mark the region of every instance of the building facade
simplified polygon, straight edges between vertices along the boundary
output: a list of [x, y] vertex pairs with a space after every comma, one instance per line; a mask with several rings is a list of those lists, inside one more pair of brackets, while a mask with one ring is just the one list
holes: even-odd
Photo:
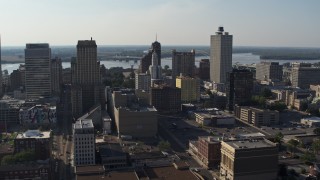
[[184, 76], [180, 76], [176, 78], [176, 87], [180, 89], [181, 89], [181, 101], [182, 103], [191, 102], [199, 102], [200, 100], [200, 80], [196, 78], [192, 78]]
[[52, 93], [56, 95], [60, 95], [60, 93], [62, 82], [62, 63], [60, 58], [57, 57], [51, 60], [51, 79], [52, 89]]
[[254, 125], [255, 126], [260, 127], [258, 126], [263, 126], [278, 125], [279, 123], [279, 112], [266, 109], [260, 109], [251, 107], [243, 106], [237, 106], [236, 109], [237, 112], [235, 112], [236, 116], [241, 120]]
[[51, 97], [51, 70], [50, 66], [51, 62], [50, 63], [51, 57], [51, 49], [49, 48], [49, 44], [44, 43], [42, 44], [26, 44], [25, 55], [26, 82], [26, 98], [29, 99], [36, 99], [40, 97], [44, 97], [46, 98]]
[[225, 141], [221, 142], [221, 154], [220, 175], [220, 179], [237, 180], [276, 180], [277, 176], [278, 168], [278, 148], [276, 144], [268, 140], [264, 139], [253, 139], [255, 140], [233, 141]]
[[147, 92], [151, 91], [150, 90], [151, 82], [151, 78], [150, 74], [144, 73], [136, 73], [135, 76], [135, 89], [138, 90], [143, 90]]
[[184, 76], [194, 77], [195, 71], [195, 51], [194, 49], [190, 51], [192, 52], [177, 52], [176, 50], [172, 50], [172, 79], [176, 79], [177, 76], [180, 76], [181, 73]]
[[230, 112], [234, 110], [234, 106], [235, 104], [242, 105], [248, 105], [250, 102], [252, 97], [253, 87], [253, 73], [247, 70], [239, 70], [235, 69], [231, 72], [227, 74], [226, 92], [227, 102], [227, 108]]
[[77, 58], [72, 60], [71, 65], [72, 88], [71, 93], [72, 111], [73, 109], [72, 115], [76, 118], [80, 117], [82, 113], [87, 112], [91, 107], [100, 102], [101, 88], [100, 66], [100, 62], [97, 59], [97, 46], [95, 41], [91, 39], [92, 40], [79, 40], [77, 46]]
[[146, 73], [146, 71], [148, 71], [150, 66], [152, 63], [152, 55], [154, 51], [157, 55], [158, 59], [158, 65], [161, 66], [161, 45], [157, 40], [151, 44], [151, 48], [149, 49], [148, 53], [144, 55], [141, 59], [139, 68], [139, 72], [142, 73]]
[[320, 68], [310, 66], [312, 65], [308, 63], [294, 63], [296, 64], [292, 64], [291, 75], [291, 83], [292, 87], [298, 87], [303, 89], [307, 89], [312, 84], [320, 84]]
[[94, 165], [95, 163], [95, 141], [94, 128], [92, 120], [88, 119], [78, 119], [73, 125], [73, 144], [74, 142], [73, 148], [74, 162], [74, 166]]
[[209, 80], [210, 78], [210, 63], [209, 59], [201, 59], [201, 60], [199, 64], [199, 78], [202, 80]]
[[217, 83], [226, 83], [226, 79], [227, 73], [232, 71], [232, 46], [233, 36], [228, 33], [229, 32], [224, 32], [224, 28], [220, 26], [217, 33], [216, 31], [216, 35], [211, 35], [210, 46], [210, 80]]
[[160, 64], [159, 66], [159, 61], [158, 56], [156, 52], [153, 52], [152, 55], [152, 63], [150, 67], [149, 66], [149, 71], [151, 78], [151, 86], [162, 79], [162, 70]]
[[216, 140], [212, 137], [208, 136], [209, 137], [199, 137], [198, 142], [198, 158], [208, 167], [218, 167], [220, 163], [221, 157], [221, 142]]
[[283, 73], [283, 66], [278, 63], [280, 62], [261, 62], [256, 65], [256, 79], [262, 81], [273, 81], [275, 80], [282, 81]]
[[152, 87], [150, 90], [150, 105], [154, 106], [159, 112], [177, 112], [181, 111], [181, 89], [173, 87], [162, 85], [160, 86]]

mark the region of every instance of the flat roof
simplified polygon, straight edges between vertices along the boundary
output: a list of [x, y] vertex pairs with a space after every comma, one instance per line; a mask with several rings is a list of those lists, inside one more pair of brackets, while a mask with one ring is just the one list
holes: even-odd
[[104, 169], [102, 165], [89, 165], [87, 166], [76, 166], [76, 174], [81, 173], [85, 173], [100, 172], [104, 172]]
[[77, 120], [74, 124], [74, 128], [77, 129], [90, 128], [94, 128], [93, 123], [91, 119], [81, 119]]
[[16, 138], [17, 139], [35, 138], [39, 139], [46, 138], [50, 138], [50, 133], [52, 132], [48, 131], [32, 130], [27, 130], [26, 132], [18, 134]]
[[303, 120], [314, 122], [320, 122], [320, 117], [311, 117], [307, 118], [300, 119]]
[[239, 137], [249, 138], [252, 137], [265, 137], [265, 135], [259, 132], [255, 133], [243, 134], [238, 134]]
[[138, 179], [135, 172], [133, 171], [112, 171], [105, 174], [100, 174], [82, 175], [77, 175], [76, 178], [78, 180], [89, 180], [87, 179], [94, 180], [138, 180]]
[[99, 147], [99, 151], [101, 156], [110, 157], [120, 156], [124, 156], [127, 155], [123, 152], [121, 147], [119, 143], [109, 143], [102, 145]]
[[198, 180], [198, 179], [189, 169], [185, 170], [178, 170], [174, 167], [172, 166], [169, 166], [165, 167], [160, 167], [150, 168], [146, 168], [145, 171], [147, 175], [150, 179], [158, 179], [175, 180], [179, 179], [184, 180]]
[[269, 141], [265, 139], [256, 139], [252, 140], [244, 140], [238, 141], [240, 140], [229, 141], [225, 141], [223, 142], [229, 145], [235, 149], [247, 149], [260, 148], [271, 147], [275, 147], [275, 144], [274, 144]]

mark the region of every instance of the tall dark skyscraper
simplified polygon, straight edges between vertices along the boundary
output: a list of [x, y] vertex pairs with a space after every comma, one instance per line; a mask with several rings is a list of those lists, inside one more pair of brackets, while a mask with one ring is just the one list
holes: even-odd
[[226, 83], [226, 77], [227, 73], [232, 71], [232, 46], [233, 36], [228, 33], [229, 32], [224, 32], [224, 28], [220, 26], [217, 33], [216, 31], [216, 35], [212, 35], [210, 40], [211, 44], [210, 53], [210, 80], [217, 83]]
[[195, 67], [195, 50], [191, 50], [191, 52], [178, 52], [175, 50], [173, 50], [172, 53], [172, 79], [174, 79], [175, 80], [178, 75], [179, 77], [181, 73], [183, 76], [194, 77]]
[[248, 104], [251, 100], [253, 88], [253, 73], [248, 70], [241, 70], [235, 69], [231, 72], [227, 73], [226, 93], [227, 99], [227, 109], [231, 111], [234, 109], [235, 104], [242, 105], [248, 105]]
[[26, 74], [25, 78], [26, 78], [25, 84], [26, 90], [26, 99], [37, 99], [40, 97], [44, 97], [46, 98], [51, 97], [51, 71], [50, 67], [51, 53], [51, 48], [49, 48], [49, 44], [45, 43], [39, 44], [26, 44], [25, 55], [25, 70]]
[[86, 112], [93, 106], [99, 102], [100, 89], [101, 85], [100, 68], [100, 63], [97, 59], [97, 46], [95, 41], [91, 39], [92, 40], [79, 40], [77, 46], [77, 58], [72, 60], [71, 64], [72, 84], [71, 96], [72, 108], [72, 112], [74, 117], [79, 117], [82, 113]]
[[161, 45], [157, 40], [151, 44], [151, 47], [146, 55], [143, 56], [140, 62], [140, 68], [139, 66], [140, 73], [147, 73], [145, 72], [149, 70], [150, 65], [152, 65], [152, 56], [153, 52], [156, 52], [158, 57], [158, 65], [161, 66]]

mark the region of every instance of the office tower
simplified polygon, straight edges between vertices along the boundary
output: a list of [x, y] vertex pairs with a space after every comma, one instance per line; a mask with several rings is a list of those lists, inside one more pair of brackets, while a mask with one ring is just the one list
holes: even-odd
[[91, 39], [92, 40], [79, 40], [77, 46], [77, 58], [72, 59], [71, 66], [72, 87], [71, 92], [71, 97], [73, 116], [76, 118], [80, 116], [81, 114], [86, 112], [93, 106], [97, 103], [99, 103], [100, 97], [101, 86], [100, 67], [100, 63], [97, 59], [97, 46], [95, 41]]
[[210, 78], [210, 63], [209, 59], [201, 59], [200, 63], [199, 64], [199, 78], [203, 80], [209, 80]]
[[156, 40], [156, 41], [152, 43], [151, 48], [153, 53], [155, 52], [157, 56], [158, 61], [158, 65], [161, 66], [161, 44], [157, 41], [157, 37]]
[[172, 50], [172, 79], [176, 79], [177, 76], [180, 76], [181, 73], [184, 76], [194, 77], [195, 61], [195, 50], [191, 50], [191, 52], [177, 52], [176, 50]]
[[149, 70], [150, 65], [152, 65], [152, 55], [154, 51], [157, 54], [158, 58], [158, 65], [161, 66], [161, 45], [157, 40], [151, 44], [151, 48], [149, 49], [148, 53], [141, 58], [139, 69], [140, 73], [144, 73]]
[[37, 99], [40, 97], [44, 97], [46, 98], [51, 97], [51, 72], [50, 65], [51, 53], [51, 49], [49, 48], [49, 44], [45, 43], [41, 43], [43, 44], [26, 44], [25, 55], [26, 82], [26, 99]]
[[52, 90], [53, 94], [59, 95], [60, 93], [62, 82], [62, 63], [60, 58], [57, 57], [51, 60], [51, 74]]
[[13, 70], [13, 71], [10, 75], [10, 89], [13, 91], [18, 89], [22, 86], [21, 79], [22, 79], [20, 70], [18, 68], [17, 70]]
[[161, 85], [157, 86], [151, 87], [150, 92], [150, 105], [154, 106], [159, 112], [177, 112], [181, 111], [181, 89], [164, 85]]
[[282, 81], [283, 71], [283, 66], [278, 64], [280, 63], [278, 62], [261, 62], [256, 65], [256, 79], [262, 81], [273, 81], [275, 80]]
[[220, 175], [220, 179], [224, 179], [235, 180], [239, 179], [248, 180], [254, 179], [265, 180], [271, 180], [277, 178], [278, 165], [278, 146], [270, 141], [265, 139], [254, 139], [250, 140], [246, 140], [242, 141], [237, 140], [231, 141], [221, 141], [221, 154]]
[[73, 148], [74, 162], [74, 166], [93, 165], [95, 164], [95, 142], [94, 127], [93, 123], [91, 119], [83, 119], [79, 118], [73, 125], [73, 144], [74, 142]]
[[2, 53], [1, 44], [1, 35], [0, 37], [0, 98], [1, 98], [3, 94], [2, 79], [2, 54], [1, 51]]
[[320, 68], [316, 67], [312, 67], [310, 63], [292, 63], [291, 76], [291, 81], [292, 87], [298, 87], [303, 89], [307, 89], [312, 84], [320, 84]]
[[151, 77], [151, 86], [153, 86], [153, 84], [157, 81], [161, 80], [162, 79], [161, 75], [162, 77], [161, 67], [158, 63], [158, 56], [155, 51], [154, 53], [153, 51], [152, 56], [152, 64], [149, 68], [149, 70]]
[[224, 32], [224, 28], [220, 26], [217, 33], [216, 31], [216, 35], [211, 35], [211, 39], [210, 41], [211, 45], [210, 52], [210, 80], [216, 83], [226, 83], [226, 77], [227, 73], [232, 71], [232, 41], [233, 37], [228, 32]]
[[253, 87], [253, 73], [247, 70], [241, 70], [235, 69], [231, 72], [227, 74], [226, 92], [227, 100], [227, 109], [231, 111], [233, 111], [234, 107], [236, 104], [241, 105], [247, 105], [250, 103], [252, 95]]
[[151, 83], [151, 78], [150, 74], [144, 73], [136, 73], [135, 76], [135, 89], [138, 90], [143, 90], [147, 92], [149, 92]]
[[200, 100], [200, 83], [199, 79], [185, 76], [180, 76], [176, 78], [176, 87], [180, 89], [181, 89], [181, 101], [182, 103], [199, 102]]

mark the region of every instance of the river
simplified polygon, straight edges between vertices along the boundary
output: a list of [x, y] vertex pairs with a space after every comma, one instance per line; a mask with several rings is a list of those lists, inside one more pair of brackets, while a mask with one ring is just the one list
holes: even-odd
[[[240, 64], [248, 64], [259, 63], [260, 61], [260, 56], [251, 54], [252, 53], [235, 53], [237, 54], [233, 54], [233, 64], [237, 63]], [[100, 63], [105, 65], [106, 68], [115, 67], [131, 68], [132, 65], [134, 69], [137, 69], [139, 65], [140, 62], [128, 61], [129, 62], [123, 61], [100, 61]], [[9, 74], [14, 70], [18, 69], [20, 64], [24, 64], [22, 63], [13, 63], [9, 64], [2, 64], [2, 70], [7, 70]], [[168, 65], [171, 69], [171, 58], [164, 58], [160, 61], [162, 61], [162, 66]], [[267, 61], [280, 62], [280, 65], [281, 64], [289, 62], [297, 62], [297, 60], [265, 60], [263, 61]], [[209, 59], [209, 57], [207, 56], [198, 56], [200, 57], [196, 57], [196, 61], [195, 63], [198, 68], [199, 65], [199, 61], [202, 59]], [[320, 60], [301, 60], [298, 62], [312, 62], [310, 63], [320, 62]], [[67, 68], [71, 66], [70, 62], [63, 62], [62, 64], [63, 68]]]

